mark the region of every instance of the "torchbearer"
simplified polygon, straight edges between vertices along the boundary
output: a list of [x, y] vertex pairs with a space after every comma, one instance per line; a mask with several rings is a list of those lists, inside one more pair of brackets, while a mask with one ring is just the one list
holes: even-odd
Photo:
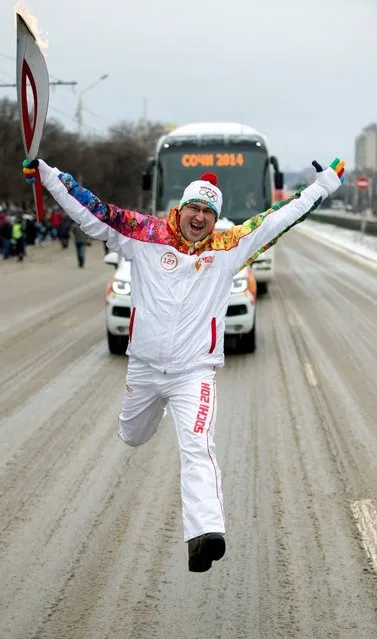
[[233, 279], [246, 263], [250, 264], [296, 224], [301, 222], [327, 198], [336, 192], [343, 181], [344, 164], [337, 157], [326, 170], [313, 161], [317, 176], [313, 184], [286, 200], [225, 231], [215, 231], [215, 225], [221, 213], [223, 197], [215, 175], [207, 173], [186, 186], [178, 206], [171, 209], [167, 220], [129, 210], [101, 201], [96, 195], [79, 185], [72, 176], [48, 165], [42, 159], [34, 159], [26, 168], [40, 171], [42, 183], [66, 213], [92, 238], [104, 241], [109, 249], [117, 252], [131, 262], [132, 302], [127, 353], [129, 357], [124, 396], [119, 419], [119, 437], [128, 446], [139, 446], [150, 440], [156, 432], [163, 417], [165, 407], [169, 405], [175, 423], [180, 451], [181, 469], [181, 487], [184, 539], [188, 544], [188, 567], [191, 572], [205, 572], [225, 554], [225, 528], [220, 471], [215, 454], [215, 430], [217, 407], [216, 369], [224, 365], [224, 340], [225, 320]]
[[[16, 12], [17, 44], [17, 95], [20, 125], [26, 158], [25, 165], [37, 157], [47, 115], [49, 98], [49, 77], [45, 59], [37, 43], [36, 38], [21, 15]], [[34, 171], [32, 180], [37, 220], [41, 220], [44, 212], [43, 203], [43, 191], [38, 171]], [[27, 80], [30, 84], [33, 100], [30, 110], [32, 114], [32, 122], [30, 117], [27, 91]]]

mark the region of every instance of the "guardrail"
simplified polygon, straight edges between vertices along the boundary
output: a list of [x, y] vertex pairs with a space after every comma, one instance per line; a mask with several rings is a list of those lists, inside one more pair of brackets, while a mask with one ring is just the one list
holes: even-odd
[[363, 232], [369, 235], [377, 236], [377, 218], [364, 215], [339, 211], [334, 211], [330, 209], [321, 209], [314, 212], [310, 215], [311, 219], [318, 222], [332, 224], [340, 227]]

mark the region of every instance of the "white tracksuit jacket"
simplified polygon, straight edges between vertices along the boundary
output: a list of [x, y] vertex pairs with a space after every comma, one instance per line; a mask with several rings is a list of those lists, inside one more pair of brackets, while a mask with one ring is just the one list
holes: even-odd
[[164, 220], [102, 203], [95, 195], [78, 185], [71, 175], [63, 173], [40, 160], [39, 169], [42, 183], [65, 211], [89, 236], [106, 242], [108, 247], [131, 260], [132, 298], [132, 309], [128, 355], [136, 358], [163, 372], [175, 373], [208, 366], [219, 367], [224, 363], [223, 347], [225, 319], [233, 276], [247, 263], [251, 263], [262, 252], [276, 242], [280, 235], [302, 220], [328, 196], [338, 189], [340, 182], [336, 172], [331, 168], [319, 173], [316, 181], [291, 199], [277, 204], [240, 225], [225, 231], [215, 232], [200, 242], [194, 244], [187, 242], [179, 232], [178, 209], [172, 209], [168, 218]]

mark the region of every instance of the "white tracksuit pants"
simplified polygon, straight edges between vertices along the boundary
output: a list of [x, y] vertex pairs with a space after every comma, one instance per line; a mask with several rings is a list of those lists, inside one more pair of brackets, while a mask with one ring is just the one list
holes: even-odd
[[217, 403], [216, 393], [215, 370], [208, 368], [177, 374], [163, 373], [152, 368], [139, 360], [132, 358], [128, 364], [125, 393], [119, 418], [119, 436], [122, 441], [132, 446], [138, 446], [148, 441], [156, 431], [163, 416], [165, 405], [169, 405], [175, 423], [179, 445], [181, 465], [181, 490], [183, 514], [184, 537], [185, 541], [208, 532], [225, 532], [220, 470], [216, 462], [214, 439]]

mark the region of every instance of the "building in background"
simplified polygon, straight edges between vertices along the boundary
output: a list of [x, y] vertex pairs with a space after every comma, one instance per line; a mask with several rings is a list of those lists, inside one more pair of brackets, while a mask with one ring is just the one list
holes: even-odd
[[[355, 211], [363, 211], [368, 210], [375, 215], [377, 214], [377, 123], [372, 123], [364, 128], [356, 138], [355, 143], [355, 164], [353, 200]], [[364, 176], [368, 178], [369, 182], [369, 187], [364, 190], [357, 189], [356, 185], [357, 177]]]
[[356, 170], [362, 172], [369, 171], [374, 173], [377, 172], [377, 124], [375, 123], [364, 128], [360, 134], [357, 137], [355, 141], [355, 166]]

